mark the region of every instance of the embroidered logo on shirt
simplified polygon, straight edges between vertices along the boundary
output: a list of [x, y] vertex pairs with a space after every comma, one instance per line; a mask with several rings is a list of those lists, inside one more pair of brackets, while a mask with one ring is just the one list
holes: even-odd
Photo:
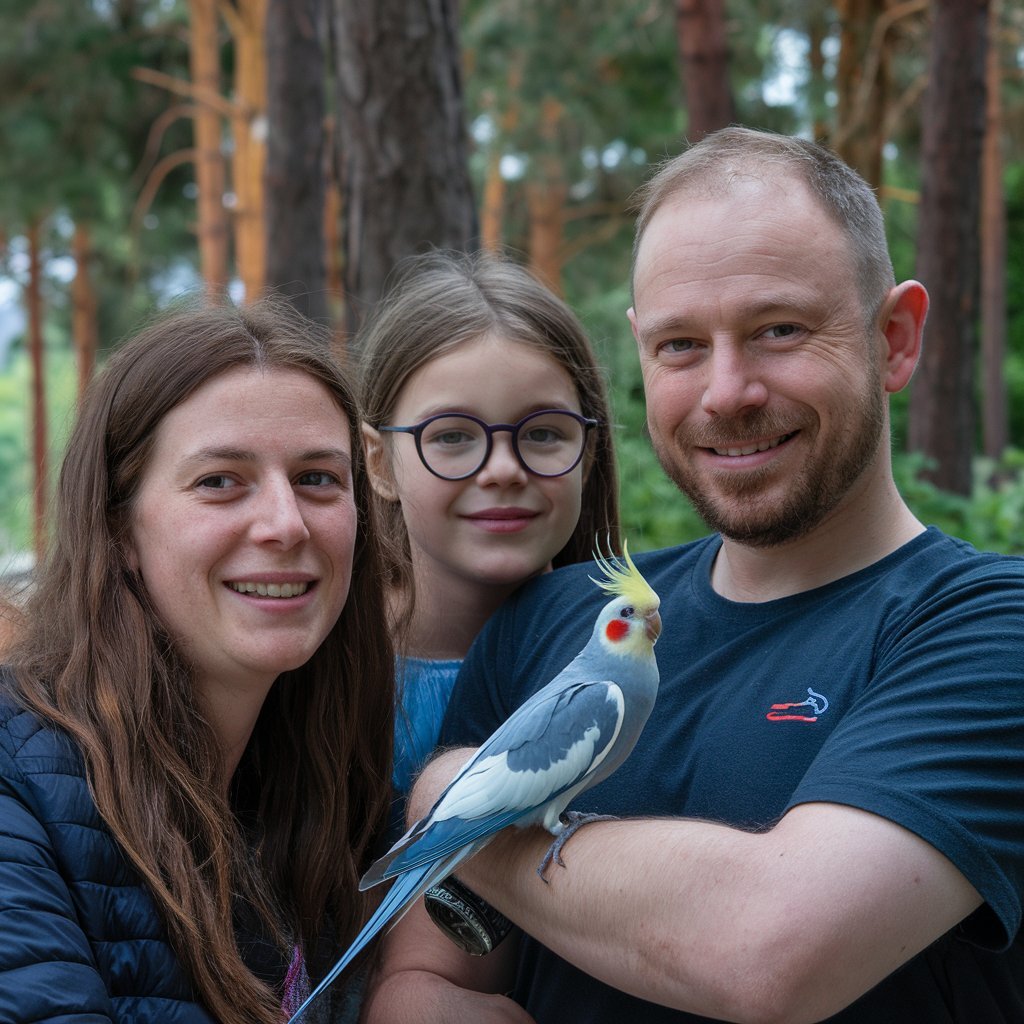
[[800, 702], [778, 703], [772, 704], [765, 717], [770, 721], [792, 721], [815, 722], [829, 708], [829, 701], [825, 696], [807, 687], [808, 698]]

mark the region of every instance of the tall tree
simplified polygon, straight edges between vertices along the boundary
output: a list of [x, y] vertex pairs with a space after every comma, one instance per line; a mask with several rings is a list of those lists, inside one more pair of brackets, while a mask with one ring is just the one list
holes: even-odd
[[564, 105], [553, 97], [549, 96], [542, 101], [540, 131], [535, 159], [536, 166], [526, 187], [527, 205], [529, 217], [529, 265], [534, 274], [558, 295], [562, 294], [562, 276], [564, 233], [569, 186], [566, 176], [566, 162], [558, 151], [557, 144], [564, 123], [566, 112]]
[[833, 148], [873, 186], [878, 187], [882, 184], [882, 152], [884, 141], [882, 130], [888, 89], [889, 65], [887, 22], [884, 18], [885, 0], [837, 0], [836, 6], [840, 21], [841, 39], [837, 71], [838, 103], [837, 126], [831, 141]]
[[223, 292], [228, 282], [229, 227], [224, 202], [226, 187], [226, 165], [222, 147], [222, 112], [210, 101], [211, 97], [220, 97], [220, 34], [216, 0], [189, 0], [189, 46], [190, 70], [195, 92], [195, 102], [191, 109], [195, 144], [195, 170], [197, 193], [197, 227], [201, 273], [208, 291], [213, 297]]
[[456, 0], [333, 0], [334, 66], [337, 95], [337, 142], [342, 183], [343, 231], [347, 323], [351, 331], [382, 292], [387, 275], [402, 257], [429, 247], [464, 249], [475, 246], [479, 230], [468, 170], [468, 151], [461, 77]]
[[47, 420], [43, 329], [41, 247], [41, 225], [38, 219], [33, 218], [28, 225], [26, 233], [28, 244], [28, 275], [25, 293], [27, 316], [27, 338], [32, 370], [32, 447], [34, 474], [33, 532], [35, 553], [38, 560], [43, 557], [46, 544], [47, 470]]
[[75, 223], [72, 250], [76, 266], [76, 272], [71, 284], [72, 314], [72, 338], [76, 356], [78, 387], [79, 402], [93, 374], [99, 342], [98, 323], [98, 298], [92, 274], [93, 248], [91, 233], [87, 224], [80, 221]]
[[1007, 234], [1004, 182], [1002, 90], [1001, 46], [1000, 32], [1002, 0], [991, 0], [987, 70], [987, 107], [982, 162], [981, 217], [981, 394], [983, 452], [993, 458], [999, 458], [1009, 443], [1009, 424], [1005, 367], [1007, 352], [1006, 268]]
[[266, 277], [265, 179], [267, 124], [266, 20], [268, 0], [224, 0], [219, 7], [230, 30], [234, 45], [234, 95], [232, 181], [235, 196], [234, 223], [236, 269], [248, 302], [258, 298], [264, 289]]
[[267, 286], [285, 295], [305, 314], [324, 321], [328, 314], [326, 297], [325, 206], [325, 73], [323, 43], [326, 9], [323, 0], [268, 0], [266, 29], [268, 98], [267, 105], [268, 130], [265, 203], [266, 219]]
[[985, 122], [985, 71], [989, 0], [932, 0], [932, 37], [922, 143], [922, 181], [917, 252], [917, 277], [929, 288], [932, 304], [926, 329], [924, 350], [911, 393], [908, 444], [935, 460], [930, 479], [943, 489], [966, 494], [971, 490], [971, 461], [975, 438], [974, 379], [979, 247], [979, 201], [982, 147]]
[[481, 246], [490, 251], [501, 251], [504, 240], [504, 220], [507, 196], [507, 184], [503, 167], [503, 150], [506, 140], [515, 133], [520, 121], [523, 74], [521, 54], [516, 54], [509, 62], [505, 89], [487, 89], [485, 103], [486, 115], [496, 127], [486, 148], [486, 168], [482, 193], [480, 220]]
[[688, 141], [695, 144], [707, 134], [730, 124], [735, 120], [735, 107], [729, 74], [729, 53], [724, 0], [676, 0], [676, 28], [684, 85]]

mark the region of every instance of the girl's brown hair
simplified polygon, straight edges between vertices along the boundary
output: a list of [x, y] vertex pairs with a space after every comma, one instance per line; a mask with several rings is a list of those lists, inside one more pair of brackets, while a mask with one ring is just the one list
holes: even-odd
[[[432, 252], [410, 258], [400, 266], [385, 295], [355, 340], [360, 363], [360, 399], [366, 421], [373, 427], [386, 425], [406, 380], [423, 364], [463, 343], [491, 335], [530, 345], [550, 355], [568, 371], [577, 391], [583, 415], [600, 421], [589, 440], [580, 519], [568, 542], [553, 560], [554, 567], [591, 559], [596, 537], [619, 551], [618, 488], [609, 407], [604, 379], [585, 331], [573, 311], [521, 266], [507, 258], [481, 253]], [[409, 543], [400, 504], [390, 501], [384, 511], [387, 532], [394, 552], [389, 560], [391, 583], [407, 594], [412, 592]]]
[[[367, 914], [367, 899], [356, 888], [388, 813], [393, 717], [393, 655], [383, 604], [380, 557], [354, 395], [317, 328], [285, 305], [266, 301], [238, 309], [225, 305], [191, 308], [167, 314], [117, 351], [86, 395], [60, 473], [52, 551], [39, 577], [11, 657], [20, 701], [73, 736], [83, 752], [89, 784], [101, 815], [154, 896], [175, 950], [213, 1016], [225, 1024], [280, 1021], [280, 998], [245, 968], [232, 927], [233, 912], [252, 906], [286, 953], [297, 942], [314, 969], [347, 943]], [[220, 751], [197, 699], [189, 667], [162, 626], [128, 558], [127, 544], [134, 503], [161, 419], [205, 382], [235, 367], [301, 370], [327, 387], [350, 427], [358, 524], [349, 597], [338, 621], [310, 662], [277, 678], [263, 708], [236, 776], [230, 803], [219, 787]], [[236, 817], [240, 805], [251, 811], [251, 828]]]

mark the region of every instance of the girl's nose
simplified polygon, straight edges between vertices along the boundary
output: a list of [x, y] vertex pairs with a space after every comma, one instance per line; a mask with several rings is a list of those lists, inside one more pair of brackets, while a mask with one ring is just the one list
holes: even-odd
[[497, 432], [493, 436], [491, 451], [487, 460], [477, 475], [477, 482], [482, 486], [493, 484], [507, 486], [513, 484], [526, 484], [529, 475], [518, 458], [512, 445], [511, 433]]

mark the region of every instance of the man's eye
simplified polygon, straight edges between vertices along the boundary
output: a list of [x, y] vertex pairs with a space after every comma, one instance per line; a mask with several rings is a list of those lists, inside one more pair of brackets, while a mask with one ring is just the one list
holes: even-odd
[[693, 341], [689, 339], [673, 339], [662, 344], [662, 349], [667, 352], [673, 354], [682, 354], [690, 351], [695, 347]]
[[792, 324], [778, 324], [769, 328], [764, 332], [768, 337], [781, 339], [789, 337], [799, 332], [800, 328], [796, 325]]

